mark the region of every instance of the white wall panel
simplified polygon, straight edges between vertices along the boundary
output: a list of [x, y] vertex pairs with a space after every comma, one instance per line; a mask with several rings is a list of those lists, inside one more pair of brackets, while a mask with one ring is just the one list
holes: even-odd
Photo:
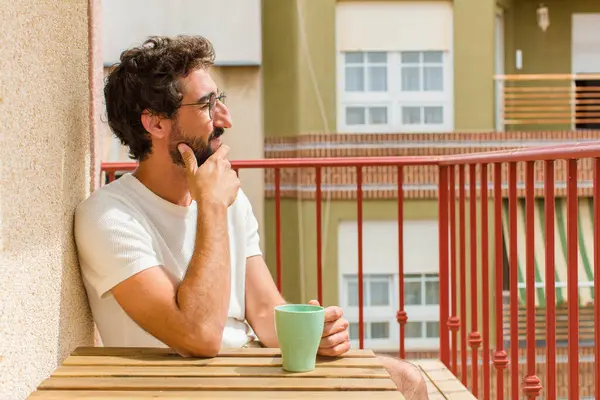
[[111, 65], [118, 61], [120, 53], [125, 49], [142, 43], [150, 35], [173, 35], [184, 34], [205, 36], [214, 44], [216, 52], [216, 64], [221, 65], [259, 65], [261, 61], [261, 0], [102, 0], [103, 61], [105, 65]]
[[448, 0], [438, 2], [358, 2], [338, 3], [336, 27], [338, 51], [403, 51], [450, 50], [452, 46], [453, 20], [452, 5]]

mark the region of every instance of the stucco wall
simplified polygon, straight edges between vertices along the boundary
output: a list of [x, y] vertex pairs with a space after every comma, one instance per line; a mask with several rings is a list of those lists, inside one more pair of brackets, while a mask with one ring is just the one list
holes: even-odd
[[90, 191], [90, 146], [88, 72], [88, 2], [84, 0], [20, 0], [2, 2], [0, 12], [0, 399], [22, 400], [43, 380], [75, 346], [93, 344], [91, 317], [80, 278], [72, 236], [72, 215], [75, 207]]

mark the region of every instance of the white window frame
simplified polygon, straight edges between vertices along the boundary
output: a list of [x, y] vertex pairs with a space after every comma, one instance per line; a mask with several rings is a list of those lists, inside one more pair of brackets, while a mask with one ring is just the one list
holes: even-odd
[[[337, 52], [337, 121], [338, 131], [344, 133], [403, 133], [426, 132], [440, 133], [453, 131], [454, 125], [453, 76], [453, 58], [451, 50], [440, 50], [442, 54], [444, 88], [443, 92], [430, 92], [420, 91], [406, 92], [401, 90], [401, 76], [402, 70], [401, 51], [387, 51], [387, 92], [345, 92], [345, 52]], [[346, 125], [346, 111], [347, 106], [365, 107], [372, 106], [388, 106], [388, 124]], [[414, 106], [418, 107], [435, 106], [442, 106], [444, 111], [444, 124], [425, 124], [403, 125], [401, 110], [402, 106]]]
[[[390, 305], [386, 306], [369, 306], [363, 307], [363, 323], [382, 322], [389, 322], [389, 339], [367, 339], [365, 336], [364, 343], [365, 347], [372, 349], [382, 350], [397, 349], [399, 342], [399, 331], [398, 324], [395, 317], [397, 309], [398, 291], [397, 292], [398, 283], [397, 274], [373, 274], [373, 276], [378, 276], [382, 275], [392, 277], [389, 294], [390, 298]], [[348, 301], [348, 296], [349, 292], [347, 283], [349, 278], [353, 278], [357, 279], [357, 274], [351, 275], [343, 275], [340, 280], [340, 288], [341, 304], [346, 319], [351, 323], [358, 323], [359, 319], [359, 310], [358, 306], [349, 306]], [[352, 348], [359, 348], [359, 339], [351, 340]], [[363, 274], [363, 280], [368, 281], [370, 276], [369, 274]]]
[[[408, 317], [408, 323], [413, 322], [419, 322], [423, 323], [430, 322], [438, 322], [440, 333], [443, 325], [439, 319], [440, 315], [439, 296], [437, 305], [428, 305], [424, 304], [418, 305], [405, 305], [405, 310]], [[409, 338], [405, 336], [405, 345], [407, 349], [416, 350], [439, 350], [440, 339], [439, 337], [433, 338], [428, 338], [424, 337], [420, 338]], [[426, 295], [424, 282], [431, 281], [424, 274], [420, 281], [423, 287], [422, 298], [424, 299]], [[426, 326], [422, 332], [426, 336]], [[439, 285], [439, 273], [437, 281]], [[416, 316], [420, 317], [417, 319], [414, 317]]]
[[[390, 301], [390, 306], [363, 306], [363, 322], [366, 324], [374, 322], [389, 322], [389, 339], [375, 339], [367, 338], [365, 332], [364, 347], [376, 350], [395, 351], [399, 348], [400, 332], [399, 324], [396, 319], [396, 313], [399, 309], [398, 294], [399, 283], [398, 274], [372, 274], [391, 276]], [[443, 327], [439, 320], [439, 305], [404, 306], [408, 317], [408, 322], [440, 322], [440, 332]], [[347, 275], [341, 276], [339, 288], [341, 306], [344, 311], [345, 318], [351, 323], [358, 323], [359, 317], [359, 307], [348, 305], [348, 296], [349, 292], [347, 283], [349, 278], [357, 278], [357, 274]], [[440, 338], [409, 338], [405, 336], [405, 348], [409, 351], [435, 351], [439, 350]], [[351, 340], [352, 348], [359, 348], [359, 339]], [[368, 282], [369, 274], [363, 274], [363, 280]], [[425, 291], [421, 295], [425, 297]], [[427, 334], [424, 329], [423, 335]]]

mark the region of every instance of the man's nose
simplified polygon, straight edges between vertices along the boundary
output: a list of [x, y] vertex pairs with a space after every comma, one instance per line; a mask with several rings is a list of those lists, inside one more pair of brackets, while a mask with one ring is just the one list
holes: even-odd
[[213, 124], [215, 127], [226, 128], [231, 128], [232, 125], [231, 116], [228, 109], [226, 105], [219, 101], [217, 101], [213, 110]]

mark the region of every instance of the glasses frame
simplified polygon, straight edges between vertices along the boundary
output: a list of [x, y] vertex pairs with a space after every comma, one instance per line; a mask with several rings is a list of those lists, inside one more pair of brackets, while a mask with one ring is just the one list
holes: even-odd
[[218, 101], [224, 104], [227, 97], [224, 91], [219, 93], [220, 94], [211, 93], [208, 101], [202, 101], [191, 103], [181, 104], [180, 107], [189, 106], [195, 106], [204, 107], [208, 106], [209, 117], [212, 121], [213, 117], [213, 111]]

